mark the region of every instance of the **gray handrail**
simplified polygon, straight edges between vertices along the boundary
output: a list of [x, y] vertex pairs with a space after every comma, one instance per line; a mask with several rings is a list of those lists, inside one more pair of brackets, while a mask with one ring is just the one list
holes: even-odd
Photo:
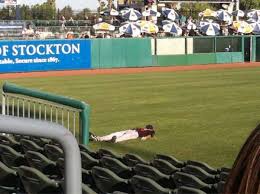
[[78, 144], [74, 136], [65, 128], [60, 125], [44, 121], [36, 120], [25, 118], [21, 118], [17, 117], [0, 115], [0, 132], [3, 133], [15, 134], [26, 135], [48, 138], [52, 139], [60, 143], [64, 151], [65, 163], [65, 194], [82, 194], [82, 190], [81, 181], [82, 183], [81, 174], [81, 158], [79, 149]]

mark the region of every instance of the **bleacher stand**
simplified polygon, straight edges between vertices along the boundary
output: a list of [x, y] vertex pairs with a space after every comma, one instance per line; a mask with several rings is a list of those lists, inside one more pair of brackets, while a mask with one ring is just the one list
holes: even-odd
[[[81, 152], [83, 193], [136, 193], [140, 194], [153, 193], [192, 193], [196, 194], [211, 193], [220, 193], [223, 189], [224, 184], [228, 175], [229, 168], [215, 169], [202, 162], [196, 161], [180, 161], [171, 156], [157, 154], [151, 161], [147, 161], [136, 155], [129, 153], [121, 156], [105, 149], [101, 149], [97, 151], [92, 150], [84, 145], [79, 145]], [[0, 152], [1, 156], [0, 169], [0, 188], [6, 193], [10, 192], [39, 193], [63, 193], [64, 175], [64, 157], [62, 148], [58, 143], [49, 139], [30, 136], [17, 136], [5, 134], [0, 136]]]

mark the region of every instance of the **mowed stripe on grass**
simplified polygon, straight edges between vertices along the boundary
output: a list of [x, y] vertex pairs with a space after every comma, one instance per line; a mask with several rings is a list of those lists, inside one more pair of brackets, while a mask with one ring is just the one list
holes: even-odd
[[162, 153], [172, 155], [182, 160], [190, 159], [204, 161], [215, 167], [226, 166], [231, 166], [241, 146], [250, 132], [258, 123], [260, 116], [260, 75], [260, 68], [242, 69], [216, 70], [190, 71], [186, 72], [159, 72], [118, 75], [87, 75], [63, 77], [35, 78], [28, 78], [10, 79], [11, 82], [24, 86], [71, 97], [82, 100], [90, 104], [92, 109], [91, 116], [91, 130], [98, 135], [102, 135], [124, 129], [152, 124], [157, 128], [156, 138], [148, 141], [135, 140], [118, 144], [100, 143], [91, 143], [92, 149], [107, 148], [119, 153], [133, 152], [150, 160], [155, 153]]

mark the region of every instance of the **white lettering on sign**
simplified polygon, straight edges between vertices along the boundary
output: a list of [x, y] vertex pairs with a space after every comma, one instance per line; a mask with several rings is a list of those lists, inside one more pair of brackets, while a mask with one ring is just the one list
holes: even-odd
[[62, 54], [66, 55], [71, 54], [79, 54], [80, 52], [80, 45], [79, 43], [77, 44], [46, 44], [32, 45], [34, 44], [26, 45], [13, 45], [10, 49], [8, 45], [4, 45], [0, 46], [0, 56], [8, 56], [9, 52], [11, 52], [11, 55], [14, 56], [22, 56], [45, 55], [57, 55]]

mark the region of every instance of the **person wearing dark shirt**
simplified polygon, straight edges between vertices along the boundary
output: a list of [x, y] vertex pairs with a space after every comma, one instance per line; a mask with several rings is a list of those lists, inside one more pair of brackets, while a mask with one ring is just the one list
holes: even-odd
[[112, 133], [108, 135], [102, 136], [97, 136], [92, 133], [90, 133], [90, 140], [95, 141], [102, 141], [111, 142], [115, 143], [133, 139], [141, 138], [139, 139], [144, 140], [154, 137], [155, 133], [155, 130], [153, 126], [151, 125], [147, 125], [143, 128], [135, 128], [117, 132]]

